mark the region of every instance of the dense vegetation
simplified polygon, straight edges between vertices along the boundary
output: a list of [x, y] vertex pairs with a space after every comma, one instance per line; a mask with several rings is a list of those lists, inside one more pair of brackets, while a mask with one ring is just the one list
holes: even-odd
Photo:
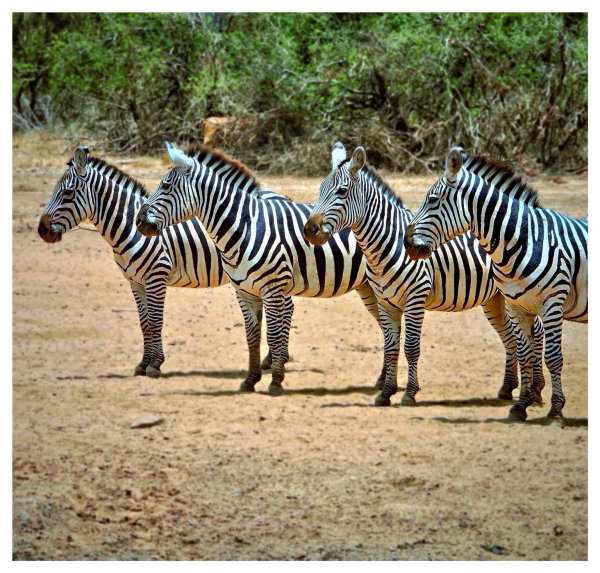
[[202, 140], [202, 118], [218, 115], [235, 117], [217, 142], [256, 170], [290, 173], [322, 174], [328, 167], [330, 145], [339, 138], [350, 146], [365, 145], [371, 164], [407, 171], [436, 170], [451, 143], [551, 168], [578, 168], [587, 164], [588, 103], [587, 44], [587, 14], [49, 14], [13, 14], [13, 129], [59, 128], [100, 141], [104, 149], [137, 153], [163, 150], [164, 139], [182, 143]]

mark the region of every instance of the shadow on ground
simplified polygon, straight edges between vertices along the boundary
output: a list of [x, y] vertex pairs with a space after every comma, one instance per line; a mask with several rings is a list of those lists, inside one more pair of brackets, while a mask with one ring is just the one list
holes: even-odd
[[561, 418], [563, 419], [549, 418], [544, 416], [539, 418], [530, 419], [524, 422], [516, 422], [506, 418], [496, 419], [490, 418], [483, 420], [464, 418], [457, 418], [435, 417], [432, 420], [444, 423], [457, 424], [470, 424], [493, 423], [511, 424], [518, 423], [529, 425], [539, 425], [548, 426], [553, 424], [558, 426], [573, 427], [588, 427], [588, 418]]
[[[371, 395], [375, 395], [377, 391], [373, 386], [349, 386], [345, 388], [334, 389], [330, 388], [307, 388], [293, 389], [285, 388], [285, 395], [303, 395], [322, 396], [331, 395], [335, 396], [346, 395], [356, 393]], [[150, 393], [143, 393], [142, 396], [163, 395], [209, 396], [216, 397], [225, 396], [232, 396], [240, 393], [236, 390], [199, 391], [189, 390], [173, 390], [154, 394]], [[267, 389], [263, 390], [257, 390], [254, 394], [265, 395], [269, 395]]]
[[[198, 376], [221, 379], [238, 379], [243, 380], [247, 374], [247, 370], [225, 370], [209, 371], [193, 370], [191, 371], [179, 371], [161, 372], [160, 378], [193, 377]], [[326, 371], [316, 368], [308, 368], [306, 369], [286, 369], [286, 373], [296, 373], [311, 372], [325, 375]], [[96, 377], [101, 378], [114, 378], [121, 379], [134, 377], [133, 374], [127, 374], [109, 373], [107, 374], [101, 374]], [[86, 379], [90, 376], [57, 376], [58, 380], [77, 379]], [[269, 374], [270, 370], [263, 370], [264, 374], [264, 380]]]

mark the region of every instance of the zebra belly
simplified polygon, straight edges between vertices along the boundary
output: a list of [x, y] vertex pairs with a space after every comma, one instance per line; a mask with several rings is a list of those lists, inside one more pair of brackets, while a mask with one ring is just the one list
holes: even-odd
[[223, 265], [220, 253], [210, 237], [197, 220], [184, 222], [165, 229], [162, 239], [164, 248], [171, 261], [171, 268], [166, 285], [184, 288], [208, 288], [220, 286], [229, 282], [227, 276], [223, 271]]
[[[493, 296], [497, 290], [491, 271], [491, 259], [468, 238], [458, 246], [455, 239], [436, 251], [430, 259], [430, 266], [429, 271], [432, 278], [432, 287], [425, 303], [425, 309], [449, 312], [468, 310], [478, 306]], [[441, 251], [446, 246], [447, 251]]]
[[587, 266], [571, 284], [569, 290], [565, 294], [565, 287], [552, 284], [541, 287], [537, 285], [532, 288], [529, 287], [530, 281], [520, 281], [512, 279], [497, 283], [500, 291], [505, 297], [508, 303], [519, 307], [541, 317], [544, 313], [544, 305], [550, 304], [554, 301], [563, 299], [564, 319], [586, 323], [588, 319], [587, 273]]
[[570, 290], [564, 305], [564, 319], [587, 323], [588, 321], [588, 268], [587, 251], [580, 249], [581, 265], [576, 276], [572, 279]]
[[306, 263], [303, 267], [296, 260], [292, 272], [292, 278], [285, 291], [287, 295], [294, 296], [325, 298], [337, 297], [356, 289], [366, 278], [366, 261], [364, 257], [354, 277], [352, 275], [352, 257], [344, 253], [335, 257], [325, 244], [323, 258], [316, 258], [314, 252], [307, 252]]

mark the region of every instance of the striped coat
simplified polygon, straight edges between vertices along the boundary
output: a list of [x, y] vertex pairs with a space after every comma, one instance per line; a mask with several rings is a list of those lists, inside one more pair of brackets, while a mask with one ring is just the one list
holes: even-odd
[[[158, 237], [144, 237], [135, 227], [135, 218], [141, 206], [147, 199], [148, 193], [142, 184], [117, 168], [96, 157], [90, 156], [87, 148], [80, 148], [57, 183], [52, 196], [41, 215], [38, 232], [45, 241], [51, 243], [61, 240], [62, 234], [89, 219], [112, 248], [115, 261], [130, 284], [137, 305], [144, 344], [143, 357], [135, 369], [135, 375], [158, 376], [164, 359], [162, 340], [163, 313], [167, 286], [187, 288], [211, 288], [228, 284], [228, 278], [224, 271], [220, 252], [197, 219], [171, 227]], [[257, 189], [257, 195], [267, 200], [286, 200], [281, 195]], [[270, 354], [265, 358], [264, 367], [270, 367]]]
[[[404, 234], [414, 215], [382, 178], [366, 164], [364, 148], [358, 147], [350, 161], [346, 160], [346, 151], [341, 143], [336, 143], [332, 153], [333, 170], [321, 185], [319, 198], [305, 227], [304, 234], [313, 244], [320, 244], [341, 231], [351, 228], [368, 261], [367, 276], [376, 296], [385, 339], [384, 355], [387, 368], [385, 385], [374, 403], [379, 406], [390, 406], [390, 397], [397, 392], [397, 366], [399, 354], [401, 319], [404, 315], [406, 332], [404, 350], [408, 365], [408, 379], [401, 405], [416, 405], [415, 396], [419, 389], [417, 365], [420, 354], [421, 330], [426, 310], [454, 312], [482, 306], [486, 317], [501, 338], [506, 350], [504, 381], [498, 393], [500, 398], [510, 399], [514, 388], [518, 386], [517, 344], [503, 301], [491, 274], [491, 261], [472, 234], [465, 235], [447, 244], [433, 257], [425, 261], [411, 261], [403, 245]], [[539, 359], [536, 380], [540, 393], [544, 383]], [[538, 338], [542, 329], [538, 324]]]
[[[260, 302], [264, 305], [267, 325], [267, 337], [272, 353], [273, 375], [269, 390], [274, 396], [283, 393], [282, 383], [284, 376], [282, 342], [286, 325], [284, 318], [284, 300], [288, 296], [335, 297], [357, 289], [372, 315], [378, 318], [375, 298], [366, 278], [366, 262], [352, 235], [348, 233], [334, 238], [323, 247], [314, 247], [303, 238], [302, 231], [312, 206], [289, 202], [264, 201], [254, 195], [260, 185], [255, 176], [242, 164], [219, 152], [205, 148], [199, 148], [184, 152], [169, 144], [168, 148], [175, 165], [168, 173], [138, 215], [138, 229], [148, 236], [157, 235], [165, 228], [197, 216], [223, 255], [224, 268], [240, 299], [246, 300], [248, 305]], [[255, 381], [252, 376], [253, 364], [251, 360], [250, 374], [240, 387], [240, 391], [253, 391]]]
[[541, 318], [545, 331], [545, 360], [552, 379], [552, 404], [547, 417], [561, 417], [565, 401], [561, 381], [563, 360], [561, 338], [563, 320], [587, 323], [588, 317], [587, 277], [588, 273], [587, 218], [578, 219], [541, 207], [537, 193], [520, 179], [513, 168], [504, 162], [480, 156], [468, 157], [461, 148], [453, 148], [448, 155], [445, 173], [431, 189], [410, 225], [405, 241], [409, 254], [415, 258], [425, 258], [452, 238], [468, 231], [472, 232], [493, 262], [493, 273], [521, 342], [522, 385], [519, 399], [510, 411], [509, 417], [516, 420], [526, 420], [527, 408], [534, 399], [536, 389], [532, 387], [534, 355], [533, 325], [537, 317]]

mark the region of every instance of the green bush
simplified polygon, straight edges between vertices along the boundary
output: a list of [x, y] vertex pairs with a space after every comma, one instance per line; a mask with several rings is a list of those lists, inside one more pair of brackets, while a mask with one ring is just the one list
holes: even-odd
[[373, 165], [408, 171], [434, 170], [452, 144], [528, 162], [536, 161], [545, 167], [574, 168], [587, 164], [587, 14], [101, 14], [13, 14], [13, 125], [16, 130], [77, 125], [113, 151], [143, 153], [163, 150], [164, 141], [202, 141], [202, 119], [216, 115], [234, 117], [229, 130], [221, 133], [218, 143], [254, 168], [263, 171], [321, 174], [327, 169], [330, 144], [339, 139], [351, 147], [363, 144]]

